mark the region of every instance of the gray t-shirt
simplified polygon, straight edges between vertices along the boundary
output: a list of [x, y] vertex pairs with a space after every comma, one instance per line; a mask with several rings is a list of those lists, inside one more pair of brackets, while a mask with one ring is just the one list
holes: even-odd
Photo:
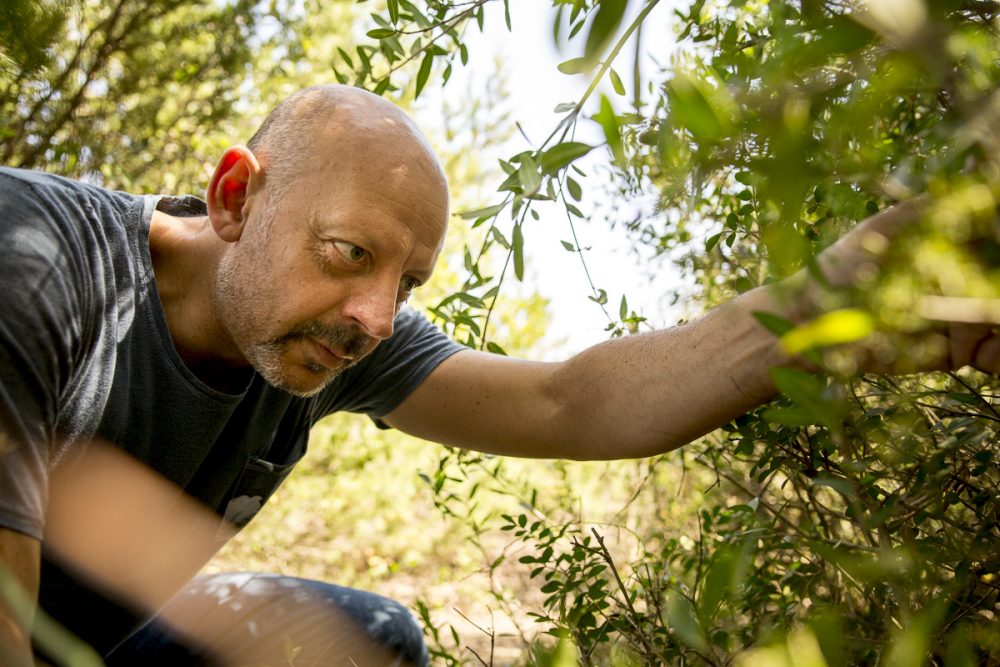
[[397, 317], [394, 335], [315, 397], [299, 398], [267, 385], [257, 374], [248, 372], [246, 390], [236, 394], [223, 393], [204, 384], [184, 365], [171, 342], [154, 281], [148, 243], [149, 225], [155, 207], [180, 215], [204, 215], [203, 204], [192, 198], [165, 198], [113, 192], [47, 174], [0, 168], [0, 409], [0, 525], [43, 539], [48, 472], [96, 437], [120, 447], [212, 509], [241, 526], [251, 518], [304, 453], [310, 427], [323, 416], [339, 410], [365, 413], [376, 419], [392, 411], [440, 362], [461, 348], [414, 311], [406, 309]]

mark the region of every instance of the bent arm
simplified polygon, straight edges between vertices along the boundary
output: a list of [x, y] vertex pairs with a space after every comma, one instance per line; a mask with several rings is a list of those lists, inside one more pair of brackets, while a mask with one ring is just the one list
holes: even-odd
[[14, 595], [28, 601], [27, 608], [13, 609], [7, 594], [0, 595], [0, 656], [2, 664], [14, 667], [30, 667], [34, 664], [30, 638], [30, 629], [38, 594], [40, 559], [40, 546], [38, 540], [13, 530], [0, 527], [0, 575], [6, 579], [0, 586], [0, 591], [7, 593], [10, 588], [18, 587]]

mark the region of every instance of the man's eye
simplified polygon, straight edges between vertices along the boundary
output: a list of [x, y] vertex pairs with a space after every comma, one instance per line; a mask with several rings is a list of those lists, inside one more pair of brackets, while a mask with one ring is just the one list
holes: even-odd
[[400, 293], [399, 302], [406, 302], [413, 290], [420, 286], [420, 282], [416, 279], [409, 276], [404, 276], [400, 284]]
[[344, 241], [335, 241], [333, 244], [340, 254], [348, 261], [355, 264], [361, 264], [367, 259], [368, 255], [367, 251], [357, 245]]

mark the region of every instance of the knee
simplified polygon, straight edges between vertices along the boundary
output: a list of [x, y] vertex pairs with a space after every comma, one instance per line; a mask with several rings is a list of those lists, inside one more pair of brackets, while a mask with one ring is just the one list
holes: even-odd
[[[338, 653], [371, 650], [382, 656], [371, 664], [407, 664], [416, 667], [426, 667], [429, 661], [422, 630], [411, 612], [393, 600], [368, 592], [315, 581], [280, 575], [255, 573], [235, 573], [199, 577], [171, 604], [173, 616], [200, 620], [195, 637], [207, 631], [207, 641], [201, 642], [218, 654], [240, 658], [233, 664], [241, 664], [244, 657], [268, 664], [272, 653], [280, 660], [286, 641], [293, 640], [304, 664], [343, 664], [335, 658]], [[222, 645], [214, 636], [225, 638], [231, 645]]]
[[341, 611], [347, 614], [369, 634], [372, 638], [398, 655], [407, 663], [416, 667], [425, 667], [429, 662], [428, 651], [423, 638], [423, 630], [412, 613], [404, 606], [393, 600], [370, 592], [327, 584], [320, 584], [324, 590], [324, 598], [331, 602]]

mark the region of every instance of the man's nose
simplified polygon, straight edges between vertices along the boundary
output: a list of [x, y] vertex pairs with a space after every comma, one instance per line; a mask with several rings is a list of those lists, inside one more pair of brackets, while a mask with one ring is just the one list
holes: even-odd
[[360, 287], [358, 291], [350, 297], [343, 310], [343, 316], [356, 322], [365, 334], [376, 340], [385, 340], [393, 334], [394, 321], [398, 308], [397, 296], [399, 288], [394, 285], [391, 290], [384, 286], [368, 285]]

